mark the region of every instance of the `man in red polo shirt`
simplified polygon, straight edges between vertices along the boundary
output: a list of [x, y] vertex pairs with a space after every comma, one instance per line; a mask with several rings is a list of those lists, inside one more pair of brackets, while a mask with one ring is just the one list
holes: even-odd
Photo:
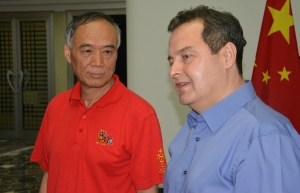
[[48, 105], [31, 158], [32, 162], [38, 162], [45, 172], [41, 185], [41, 192], [60, 193], [91, 193], [95, 192], [110, 193], [125, 193], [142, 192], [153, 193], [157, 192], [158, 184], [163, 183], [163, 177], [166, 165], [160, 128], [156, 113], [150, 104], [124, 86], [119, 80], [118, 76], [114, 74], [117, 56], [117, 50], [120, 44], [120, 29], [110, 17], [100, 12], [88, 12], [72, 20], [67, 27], [65, 35], [66, 41], [64, 48], [64, 54], [66, 59], [72, 66], [74, 72], [79, 80], [73, 88], [56, 96]]

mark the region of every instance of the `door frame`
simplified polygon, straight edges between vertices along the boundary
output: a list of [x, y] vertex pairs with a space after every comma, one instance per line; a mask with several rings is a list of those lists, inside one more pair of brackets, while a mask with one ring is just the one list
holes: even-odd
[[[19, 46], [21, 42], [20, 35], [20, 30], [19, 26], [21, 21], [45, 21], [46, 25], [47, 49], [47, 74], [48, 96], [48, 102], [55, 95], [54, 72], [54, 51], [53, 22], [53, 12], [9, 12], [4, 14], [0, 14], [0, 21], [10, 21], [12, 25], [12, 45], [13, 63], [12, 70], [16, 75], [20, 70], [21, 64], [21, 46]], [[13, 96], [14, 98], [14, 130], [1, 130], [1, 138], [12, 139], [10, 138], [19, 139], [35, 139], [39, 130], [24, 130], [23, 121], [23, 96], [18, 92], [14, 92]], [[19, 78], [13, 78], [13, 86], [15, 90], [19, 90], [18, 89]]]

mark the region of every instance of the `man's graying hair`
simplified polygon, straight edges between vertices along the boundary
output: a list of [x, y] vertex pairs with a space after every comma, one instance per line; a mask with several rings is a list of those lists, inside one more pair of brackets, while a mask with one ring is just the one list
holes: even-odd
[[236, 46], [237, 52], [236, 60], [238, 69], [241, 76], [243, 75], [242, 65], [243, 53], [243, 49], [247, 42], [246, 41], [243, 36], [243, 31], [241, 26], [237, 18], [233, 16], [230, 12], [220, 12], [206, 6], [201, 5], [197, 7], [186, 10], [180, 11], [170, 22], [168, 26], [168, 31], [173, 32], [176, 28], [182, 24], [193, 21], [198, 19], [203, 22], [204, 28], [202, 33], [202, 37], [204, 41], [210, 48], [213, 54], [216, 54], [226, 43], [231, 42]]
[[99, 11], [89, 11], [91, 12], [87, 12], [73, 19], [68, 25], [65, 32], [65, 40], [70, 48], [72, 48], [73, 44], [73, 37], [75, 33], [79, 26], [85, 24], [89, 23], [93, 21], [100, 20], [104, 19], [105, 20], [112, 24], [116, 30], [118, 35], [118, 42], [117, 47], [118, 49], [121, 43], [121, 31], [120, 29], [113, 19], [109, 16]]

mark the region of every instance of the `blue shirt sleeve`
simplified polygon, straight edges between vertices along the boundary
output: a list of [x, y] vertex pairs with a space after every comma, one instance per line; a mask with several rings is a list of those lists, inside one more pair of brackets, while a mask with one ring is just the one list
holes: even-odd
[[254, 139], [250, 145], [249, 150], [240, 164], [236, 173], [235, 193], [254, 193], [258, 192], [265, 193], [300, 193], [300, 154], [299, 148], [289, 135], [277, 134], [271, 134], [269, 135], [259, 136], [255, 139]]

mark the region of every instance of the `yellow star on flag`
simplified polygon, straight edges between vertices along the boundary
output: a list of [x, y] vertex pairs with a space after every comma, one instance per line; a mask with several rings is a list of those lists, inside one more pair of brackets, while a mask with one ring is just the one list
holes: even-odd
[[268, 6], [269, 9], [272, 15], [274, 21], [268, 34], [268, 36], [275, 32], [280, 31], [288, 43], [288, 45], [290, 41], [289, 34], [290, 34], [289, 31], [290, 26], [293, 26], [294, 24], [293, 20], [293, 16], [290, 15], [290, 0], [287, 0], [284, 5], [280, 11]]
[[262, 73], [264, 77], [262, 81], [262, 82], [266, 82], [266, 85], [268, 83], [268, 79], [272, 78], [268, 75], [268, 70], [266, 73], [262, 72]]
[[288, 77], [291, 72], [292, 71], [286, 71], [286, 69], [284, 65], [283, 71], [278, 71], [278, 72], [281, 76], [280, 82], [281, 81], [284, 79], [287, 79], [289, 82], [289, 77]]

